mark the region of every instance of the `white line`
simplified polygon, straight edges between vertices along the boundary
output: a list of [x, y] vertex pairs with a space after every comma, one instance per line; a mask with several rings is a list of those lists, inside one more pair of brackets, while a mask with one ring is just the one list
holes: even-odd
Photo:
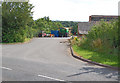
[[13, 70], [12, 69], [5, 67], [1, 67], [0, 65], [0, 68], [9, 70]]
[[42, 75], [37, 75], [40, 77], [42, 77], [54, 80], [59, 81], [65, 81], [63, 80], [54, 78]]

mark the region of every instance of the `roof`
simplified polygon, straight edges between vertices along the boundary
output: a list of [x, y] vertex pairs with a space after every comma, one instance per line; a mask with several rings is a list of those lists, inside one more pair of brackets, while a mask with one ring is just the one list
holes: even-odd
[[91, 28], [91, 25], [92, 27], [94, 23], [92, 22], [79, 22], [78, 25], [78, 33], [81, 34], [88, 34], [88, 30], [89, 32]]
[[105, 19], [103, 20], [108, 21], [115, 19], [118, 19], [118, 16], [112, 15], [92, 15], [90, 16], [89, 17], [89, 22], [94, 21], [101, 21], [101, 19]]
[[116, 15], [90, 15], [93, 17], [119, 17]]

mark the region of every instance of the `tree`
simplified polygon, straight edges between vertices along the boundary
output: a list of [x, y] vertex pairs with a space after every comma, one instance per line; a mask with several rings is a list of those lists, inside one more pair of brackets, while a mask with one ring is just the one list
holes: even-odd
[[2, 38], [2, 42], [7, 42], [5, 43], [12, 42], [22, 42], [26, 39], [24, 38], [27, 38], [29, 34], [27, 33], [31, 30], [30, 29], [28, 26], [29, 23], [32, 19], [32, 15], [33, 11], [32, 13], [31, 11], [33, 7], [32, 4], [27, 3], [29, 2], [3, 2], [2, 5], [2, 36], [3, 34]]
[[[50, 33], [52, 29], [53, 30], [57, 30], [61, 27], [63, 27], [61, 23], [59, 22], [54, 22], [50, 20], [50, 18], [45, 16], [45, 17], [37, 19], [35, 22], [38, 30], [39, 32], [44, 31], [46, 33]], [[39, 34], [39, 33], [38, 32], [38, 34]]]

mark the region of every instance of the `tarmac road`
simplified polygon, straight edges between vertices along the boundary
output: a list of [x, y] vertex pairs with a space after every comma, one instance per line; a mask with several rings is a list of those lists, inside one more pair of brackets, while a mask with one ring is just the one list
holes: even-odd
[[68, 38], [34, 38], [31, 42], [23, 44], [7, 45], [2, 45], [2, 80], [5, 81], [117, 81], [118, 79], [118, 72], [114, 70], [98, 66], [94, 65], [78, 60], [71, 56], [69, 47], [67, 41]]

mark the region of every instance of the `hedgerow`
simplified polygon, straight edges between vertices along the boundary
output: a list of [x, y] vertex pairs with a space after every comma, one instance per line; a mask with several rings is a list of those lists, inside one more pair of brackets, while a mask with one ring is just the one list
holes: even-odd
[[105, 53], [109, 55], [111, 54], [114, 55], [118, 55], [118, 41], [119, 43], [118, 36], [118, 21], [116, 20], [108, 22], [102, 20], [102, 21], [98, 23], [91, 27], [92, 28], [88, 33], [86, 36], [87, 37], [83, 40], [81, 40], [81, 44], [79, 44], [82, 48], [87, 49], [98, 52], [103, 53]]

